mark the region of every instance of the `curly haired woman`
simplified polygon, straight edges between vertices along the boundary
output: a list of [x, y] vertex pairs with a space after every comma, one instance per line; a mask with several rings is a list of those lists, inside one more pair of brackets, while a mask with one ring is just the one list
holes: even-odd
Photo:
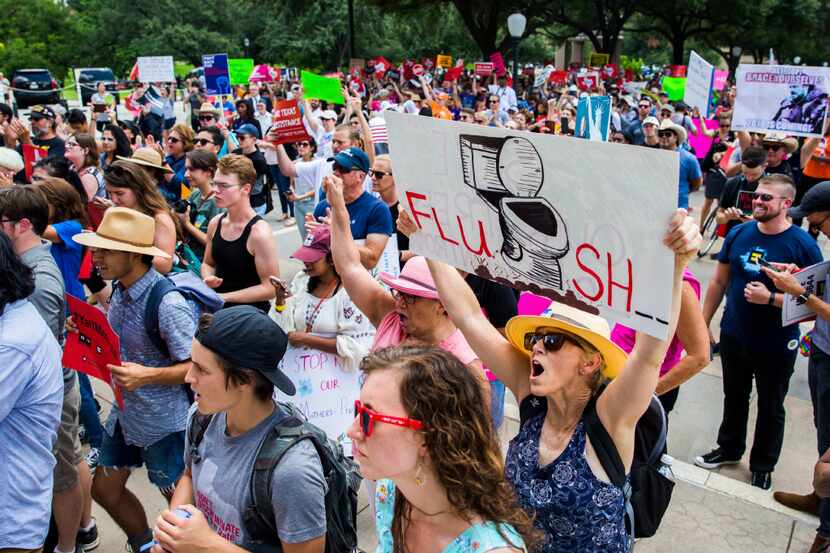
[[377, 553], [405, 553], [429, 551], [448, 553], [512, 553], [528, 551], [536, 541], [536, 532], [529, 517], [520, 508], [509, 484], [504, 480], [502, 459], [479, 383], [458, 359], [450, 353], [434, 347], [393, 347], [374, 352], [364, 359], [361, 366], [366, 378], [356, 405], [356, 416], [347, 433], [353, 441], [353, 453], [364, 477], [376, 480], [376, 522], [379, 541]]

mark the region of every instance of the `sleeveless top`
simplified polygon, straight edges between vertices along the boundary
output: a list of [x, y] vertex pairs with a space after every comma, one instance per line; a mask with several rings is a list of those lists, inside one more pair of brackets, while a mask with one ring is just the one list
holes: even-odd
[[[79, 178], [87, 174], [92, 175], [96, 179], [98, 188], [93, 197], [99, 197], [103, 198], [106, 197], [106, 193], [104, 176], [102, 172], [98, 167], [93, 166], [89, 166], [79, 171]], [[88, 199], [92, 202], [92, 197]]]
[[520, 409], [523, 414], [528, 412], [531, 403], [535, 400], [537, 405], [533, 415], [523, 420], [519, 433], [510, 443], [506, 460], [505, 475], [516, 491], [520, 505], [530, 513], [535, 513], [535, 526], [545, 533], [544, 542], [537, 550], [541, 553], [627, 553], [628, 541], [625, 526], [625, 500], [622, 490], [610, 483], [599, 480], [592, 471], [585, 456], [586, 432], [582, 420], [578, 423], [566, 447], [559, 457], [544, 467], [539, 467], [539, 441], [546, 410], [539, 411], [546, 399], [528, 395], [522, 402]]
[[[263, 218], [258, 215], [254, 216], [248, 223], [241, 234], [236, 240], [230, 241], [223, 239], [221, 235], [222, 223], [227, 216], [227, 212], [219, 219], [216, 231], [212, 238], [211, 244], [216, 276], [223, 279], [222, 284], [215, 289], [217, 293], [232, 292], [261, 284], [261, 280], [257, 272], [254, 257], [247, 249], [247, 243], [252, 227]], [[249, 303], [251, 305], [260, 309], [267, 314], [271, 304], [267, 301]], [[240, 304], [231, 302], [225, 302], [225, 308]]]
[[[516, 530], [510, 525], [505, 523], [483, 522], [467, 528], [448, 545], [444, 548], [443, 553], [484, 553], [498, 548], [511, 547], [527, 552], [523, 540]], [[375, 553], [391, 553], [393, 549], [393, 538], [391, 530], [394, 512], [394, 503], [396, 491], [394, 483], [390, 480], [378, 480], [375, 491], [376, 527], [378, 539], [378, 546]]]

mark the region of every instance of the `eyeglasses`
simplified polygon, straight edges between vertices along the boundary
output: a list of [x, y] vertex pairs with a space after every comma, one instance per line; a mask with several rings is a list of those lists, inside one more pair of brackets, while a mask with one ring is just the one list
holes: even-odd
[[65, 143], [65, 147], [68, 148], [80, 148], [80, 146], [77, 142], [73, 141], [68, 141]]
[[238, 184], [234, 184], [218, 183], [214, 181], [213, 180], [210, 184], [211, 188], [216, 188], [223, 191], [226, 191], [235, 187], [238, 187], [242, 185]]
[[779, 144], [768, 144], [764, 145], [764, 147], [767, 151], [771, 151], [769, 150], [776, 152], [778, 151], [783, 147]]
[[769, 202], [775, 199], [788, 199], [787, 197], [781, 196], [775, 196], [769, 193], [765, 193], [753, 192], [751, 196], [753, 200], [759, 199], [764, 202]]
[[371, 170], [369, 173], [371, 177], [378, 179], [378, 180], [383, 178], [388, 175], [392, 176], [392, 172], [387, 172], [375, 170]]
[[661, 138], [665, 138], [675, 136], [675, 133], [672, 131], [662, 131], [658, 132], [658, 137]]
[[370, 437], [373, 432], [375, 422], [381, 422], [415, 430], [419, 430], [423, 428], [423, 423], [417, 420], [405, 417], [399, 417], [380, 414], [362, 405], [361, 401], [355, 400], [355, 417], [359, 417], [360, 426], [361, 430], [365, 437]]
[[529, 351], [533, 349], [534, 345], [541, 340], [546, 351], [551, 352], [559, 351], [567, 341], [582, 348], [582, 343], [575, 337], [560, 331], [538, 331], [526, 333], [524, 337], [524, 348]]
[[180, 139], [172, 136], [169, 136], [167, 139], [168, 142], [173, 143], [177, 143], [182, 142]]
[[405, 305], [410, 306], [417, 302], [419, 296], [409, 294], [396, 290], [392, 290], [393, 297], [396, 301], [401, 300]]
[[200, 146], [204, 146], [208, 144], [214, 144], [214, 142], [210, 140], [202, 138], [198, 139], [197, 138], [194, 142]]
[[826, 223], [829, 218], [830, 220], [830, 214], [829, 214], [823, 218], [822, 221], [817, 224], [810, 224], [809, 227], [810, 231], [816, 234], [820, 231], [822, 226]]

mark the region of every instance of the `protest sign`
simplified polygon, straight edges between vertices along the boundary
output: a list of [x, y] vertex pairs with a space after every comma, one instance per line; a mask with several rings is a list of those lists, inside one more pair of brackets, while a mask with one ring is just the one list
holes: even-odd
[[711, 106], [711, 97], [714, 78], [714, 66], [708, 62], [694, 51], [691, 51], [683, 100], [683, 102], [692, 108], [696, 107], [699, 108], [701, 115], [707, 118], [710, 116]]
[[671, 77], [687, 77], [687, 67], [684, 65], [668, 65], [667, 75]]
[[297, 100], [288, 100], [284, 101], [275, 101], [272, 111], [273, 115], [272, 129], [278, 130], [277, 139], [273, 142], [276, 144], [283, 144], [296, 142], [302, 140], [308, 140], [309, 137], [302, 120], [302, 114], [298, 105]]
[[716, 69], [714, 72], [714, 76], [713, 89], [717, 91], [721, 91], [726, 84], [729, 72], [726, 70], [722, 70]]
[[609, 136], [611, 115], [611, 100], [609, 96], [583, 96], [578, 102], [575, 124], [575, 136], [582, 138], [586, 138], [593, 141], [607, 141]]
[[452, 56], [446, 55], [438, 55], [436, 59], [436, 63], [437, 67], [446, 69], [452, 67]]
[[494, 70], [494, 64], [491, 62], [476, 62], [474, 69], [475, 75], [486, 77], [490, 76]]
[[420, 64], [414, 64], [412, 67], [412, 72], [414, 76], [419, 77], [423, 75], [425, 71], [424, 66]]
[[506, 74], [506, 69], [503, 57], [500, 52], [495, 52], [488, 57], [493, 64], [495, 74], [500, 77]]
[[249, 58], [241, 58], [237, 59], [231, 58], [228, 61], [229, 76], [231, 85], [248, 84], [248, 80], [253, 72], [254, 66], [254, 60]]
[[453, 67], [448, 69], [444, 75], [443, 79], [444, 81], [453, 82], [459, 79], [464, 70], [464, 67]]
[[105, 314], [99, 309], [69, 294], [66, 294], [68, 310], [79, 332], [68, 332], [62, 360], [62, 366], [81, 372], [106, 382], [113, 390], [119, 408], [124, 409], [123, 400], [120, 387], [113, 382], [111, 373], [107, 366], [108, 364], [121, 365], [119, 339], [110, 326]]
[[536, 72], [533, 86], [537, 88], [542, 87], [544, 84], [550, 77], [554, 70], [554, 68], [552, 65], [548, 65], [542, 70]]
[[255, 66], [248, 79], [251, 82], [273, 82], [279, 79], [279, 71], [273, 67], [265, 64], [261, 64]]
[[618, 64], [605, 64], [602, 68], [602, 73], [604, 78], [611, 79], [615, 79], [620, 77], [620, 68]]
[[579, 89], [585, 91], [594, 90], [599, 84], [599, 73], [594, 71], [595, 72], [588, 72], [580, 74], [575, 77], [576, 84]]
[[553, 85], [566, 85], [569, 77], [569, 73], [564, 70], [550, 72], [549, 80]]
[[[700, 132], [701, 128], [700, 121], [692, 119], [692, 121], [699, 132], [694, 134], [689, 133], [688, 140], [689, 144], [693, 149], [698, 159], [704, 159], [707, 155], [712, 145], [713, 139]], [[707, 129], [714, 130], [718, 129], [719, 121], [716, 119], [705, 119], [704, 121]]]
[[331, 103], [345, 105], [345, 99], [343, 95], [342, 86], [341, 82], [337, 79], [322, 76], [303, 70], [301, 74], [301, 80], [304, 92], [306, 98], [324, 100]]
[[137, 63], [139, 80], [144, 83], [153, 82], [175, 82], [174, 64], [172, 56], [150, 56], [148, 57], [138, 57]]
[[[794, 275], [807, 294], [813, 294], [820, 298], [824, 298], [827, 282], [828, 272], [830, 272], [830, 261], [824, 261], [803, 269]], [[784, 294], [782, 309], [782, 325], [784, 326], [809, 320], [817, 315], [810, 309], [803, 300], [789, 294]]]
[[229, 63], [227, 54], [212, 54], [202, 56], [206, 88], [207, 93], [213, 95], [226, 95], [230, 94], [230, 86]]
[[[354, 401], [359, 398], [360, 387], [362, 383], [362, 372], [358, 370], [345, 371], [339, 355], [305, 347], [289, 346], [280, 364], [280, 369], [295, 383], [296, 395], [289, 397], [275, 389], [274, 397], [280, 401], [289, 401], [302, 411], [308, 420], [325, 431], [329, 438], [336, 440], [345, 433], [354, 416]], [[346, 439], [343, 444], [345, 454], [351, 455], [351, 443]], [[330, 335], [322, 337], [334, 337]]]
[[35, 164], [42, 159], [48, 156], [48, 148], [35, 146], [32, 144], [23, 144], [22, 147], [23, 153], [24, 169], [27, 181], [31, 183], [33, 169]]
[[397, 237], [397, 234], [393, 234], [389, 238], [376, 266], [376, 273], [387, 273], [395, 277], [399, 275], [401, 270], [400, 263], [400, 254]]
[[660, 242], [677, 203], [677, 188], [666, 184], [677, 182], [678, 158], [670, 152], [617, 144], [591, 142], [425, 118], [414, 118], [391, 112], [385, 113], [401, 202], [419, 229], [411, 238], [410, 251], [440, 260], [485, 278], [532, 292], [611, 319], [661, 338], [666, 338], [671, 302], [673, 253]]
[[610, 58], [609, 54], [605, 53], [597, 53], [595, 52], [590, 55], [588, 65], [592, 67], [601, 67], [609, 63]]
[[669, 77], [667, 76], [662, 78], [662, 90], [668, 94], [669, 100], [674, 101], [674, 102], [683, 100], [685, 92], [686, 81], [686, 77]]
[[827, 100], [830, 89], [830, 68], [825, 67], [752, 65], [740, 65], [736, 73], [737, 95], [732, 117], [732, 129], [765, 132], [781, 132], [792, 135], [821, 137], [827, 113]]

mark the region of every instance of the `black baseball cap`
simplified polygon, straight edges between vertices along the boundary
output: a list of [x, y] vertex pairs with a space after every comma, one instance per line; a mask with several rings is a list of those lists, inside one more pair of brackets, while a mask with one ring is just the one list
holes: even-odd
[[56, 115], [54, 111], [51, 107], [44, 105], [36, 105], [31, 107], [30, 112], [30, 119], [36, 119], [47, 118], [52, 120], [56, 119]]
[[214, 316], [210, 326], [206, 331], [197, 333], [196, 338], [200, 344], [235, 365], [260, 372], [281, 391], [288, 395], [294, 395], [296, 391], [293, 382], [277, 367], [285, 354], [288, 343], [287, 336], [280, 326], [259, 309], [249, 305], [239, 305], [220, 310]]
[[765, 151], [759, 147], [755, 146], [750, 146], [741, 152], [741, 162], [751, 168], [757, 167], [766, 163], [767, 156]]
[[788, 215], [793, 218], [803, 218], [813, 213], [825, 211], [830, 211], [830, 181], [824, 181], [815, 185], [806, 192], [799, 206], [788, 209]]

